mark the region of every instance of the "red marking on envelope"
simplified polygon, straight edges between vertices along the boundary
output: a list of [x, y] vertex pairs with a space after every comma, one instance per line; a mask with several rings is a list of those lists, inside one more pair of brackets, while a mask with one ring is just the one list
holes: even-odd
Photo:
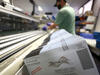
[[33, 75], [37, 72], [41, 70], [42, 68], [40, 66], [38, 67], [32, 71], [32, 75]]

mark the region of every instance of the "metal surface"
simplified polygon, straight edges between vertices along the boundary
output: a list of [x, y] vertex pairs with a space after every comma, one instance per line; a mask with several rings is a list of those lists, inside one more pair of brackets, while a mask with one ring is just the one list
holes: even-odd
[[[13, 40], [12, 40], [8, 42], [2, 43], [0, 46], [0, 62], [4, 61], [6, 59], [17, 52], [21, 50], [29, 45], [37, 39], [39, 38], [44, 34], [47, 34], [42, 32], [43, 31], [38, 32], [40, 31], [35, 31], [31, 32], [31, 34], [25, 36], [21, 35], [22, 36], [24, 36], [17, 39]], [[39, 35], [41, 36], [35, 39], [32, 39], [37, 36]], [[18, 37], [19, 37], [19, 36], [15, 36]], [[13, 36], [12, 38], [14, 38]], [[5, 40], [7, 40], [6, 38]], [[1, 41], [2, 41], [2, 40], [1, 39]]]
[[39, 21], [35, 19], [30, 16], [28, 16], [24, 14], [17, 12], [8, 10], [1, 6], [0, 7], [0, 12], [8, 13], [13, 15], [27, 19], [34, 21], [39, 22]]
[[[23, 64], [23, 60], [25, 56], [26, 56], [32, 51], [39, 47], [44, 41], [44, 39], [50, 35], [53, 31], [47, 34], [46, 32], [42, 32], [42, 33], [38, 35], [33, 37], [30, 41], [31, 41], [30, 45], [29, 45], [24, 48], [20, 50], [16, 53], [11, 56], [1, 63], [0, 64], [0, 75], [15, 75], [15, 74], [20, 68]], [[27, 43], [29, 41], [28, 39]], [[25, 44], [24, 42], [23, 45]], [[33, 43], [32, 41], [33, 39]], [[16, 51], [16, 48], [15, 49]]]

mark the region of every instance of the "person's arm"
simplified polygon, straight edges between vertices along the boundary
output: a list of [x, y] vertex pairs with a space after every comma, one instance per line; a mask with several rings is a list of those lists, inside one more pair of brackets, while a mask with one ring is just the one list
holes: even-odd
[[56, 17], [55, 22], [51, 24], [48, 28], [49, 29], [53, 29], [57, 27], [55, 26], [59, 26], [61, 23], [62, 25], [62, 23], [64, 19], [64, 16], [65, 12], [64, 14], [61, 10], [60, 13], [59, 11]]
[[57, 27], [55, 26], [59, 26], [57, 24], [53, 23], [47, 28], [49, 29], [53, 29]]

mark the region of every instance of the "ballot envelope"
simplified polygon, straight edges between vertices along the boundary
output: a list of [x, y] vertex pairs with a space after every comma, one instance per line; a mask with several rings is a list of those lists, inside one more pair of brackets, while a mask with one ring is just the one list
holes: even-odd
[[[65, 37], [64, 36], [60, 38], [56, 39], [55, 38], [54, 36], [53, 39], [48, 42], [47, 45], [44, 46], [39, 55], [30, 57], [25, 59], [24, 60], [25, 66], [26, 66], [28, 71], [30, 75], [99, 75], [98, 71], [97, 70], [96, 66], [89, 49], [87, 45], [87, 44], [84, 39], [78, 36], [74, 35], [70, 36], [71, 37], [66, 37], [67, 35], [67, 33]], [[59, 36], [61, 35], [56, 35]]]

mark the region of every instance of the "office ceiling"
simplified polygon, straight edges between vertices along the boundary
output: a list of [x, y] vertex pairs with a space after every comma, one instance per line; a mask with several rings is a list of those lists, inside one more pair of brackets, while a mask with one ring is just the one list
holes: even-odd
[[[54, 5], [56, 1], [57, 0], [34, 0], [36, 4], [36, 11], [34, 12], [39, 12], [38, 7], [39, 6], [44, 10], [41, 12], [45, 12], [43, 13], [48, 12], [53, 12], [51, 13], [56, 14], [58, 10], [56, 9], [58, 8], [54, 7]], [[27, 12], [30, 13], [32, 11], [32, 7], [33, 7], [31, 3], [30, 4], [29, 0], [14, 0], [13, 2], [15, 6], [17, 6], [23, 9]], [[75, 9], [76, 12], [81, 6], [82, 6], [90, 0], [67, 0], [67, 1], [70, 5], [71, 6]]]

